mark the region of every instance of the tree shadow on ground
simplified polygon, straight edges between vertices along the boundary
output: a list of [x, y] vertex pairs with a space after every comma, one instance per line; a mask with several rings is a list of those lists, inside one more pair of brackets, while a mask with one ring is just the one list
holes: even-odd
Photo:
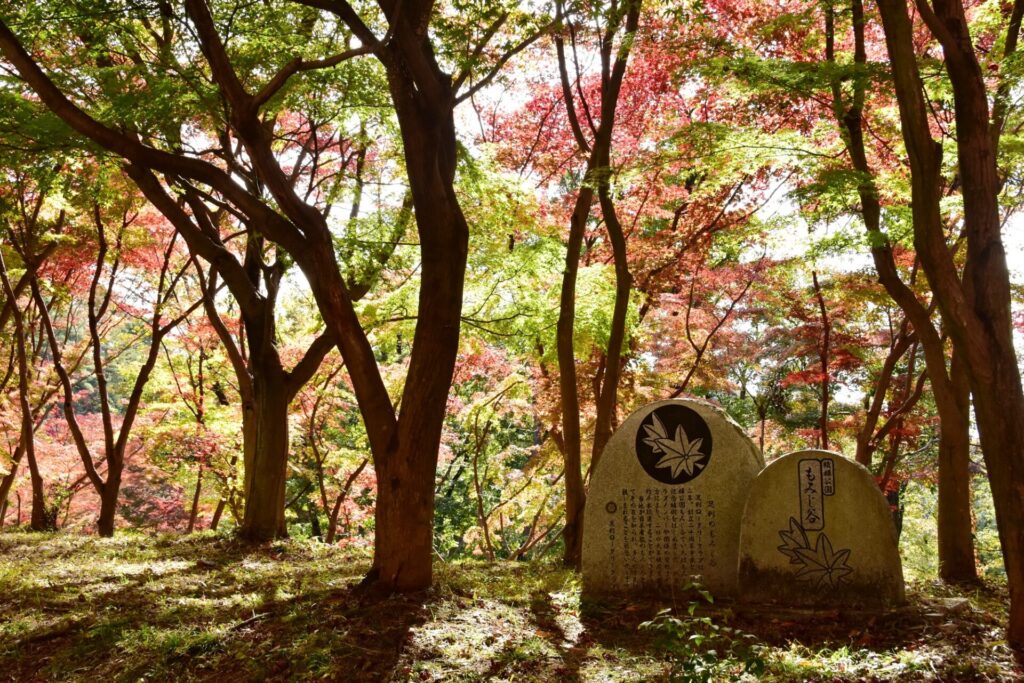
[[[208, 656], [202, 668], [190, 672], [198, 680], [280, 681], [293, 680], [383, 681], [392, 678], [411, 630], [426, 619], [429, 594], [421, 593], [380, 598], [368, 597], [354, 587], [340, 590], [308, 593], [299, 598], [278, 602], [249, 620], [231, 628], [230, 646], [226, 642], [223, 656]], [[247, 653], [247, 661], [232, 663], [239, 651]]]
[[44, 575], [23, 580], [12, 573], [0, 577], [0, 633], [6, 626], [14, 636], [0, 643], [0, 681], [87, 680], [127, 681], [148, 680], [274, 681], [319, 679], [358, 681], [385, 680], [391, 676], [410, 628], [422, 621], [427, 593], [374, 599], [353, 588], [365, 566], [326, 547], [297, 553], [286, 543], [252, 547], [227, 538], [143, 540], [141, 549], [109, 543], [99, 562], [78, 564], [74, 561], [92, 541], [75, 541], [59, 549], [44, 538], [23, 537], [27, 542], [7, 548], [22, 558], [51, 563]]
[[[578, 628], [566, 634], [564, 617], [549, 595], [538, 594], [531, 605], [531, 620], [537, 634], [543, 635], [558, 658], [548, 665], [552, 680], [585, 681], [585, 666], [596, 658], [615, 659], [617, 655], [624, 660], [655, 662], [650, 678], [659, 679], [657, 661], [662, 661], [661, 672], [667, 671], [667, 655], [656, 646], [656, 638], [640, 629], [642, 623], [653, 620], [660, 610], [671, 607], [675, 615], [686, 617], [690, 604], [697, 603], [696, 617], [708, 616], [716, 624], [753, 637], [751, 641], [778, 650], [811, 651], [914, 652], [941, 644], [951, 655], [940, 665], [956, 680], [1013, 680], [1024, 671], [1008, 668], [1006, 656], [997, 663], [1003, 674], [994, 676], [988, 662], [977, 660], [978, 644], [1001, 637], [1004, 624], [988, 602], [1006, 598], [999, 590], [977, 586], [946, 588], [951, 600], [912, 594], [906, 605], [886, 610], [835, 610], [791, 609], [770, 605], [745, 605], [726, 600], [708, 605], [694, 596], [678, 596], [672, 601], [604, 596], [584, 596], [579, 614]], [[963, 600], [964, 594], [972, 596], [970, 602]]]

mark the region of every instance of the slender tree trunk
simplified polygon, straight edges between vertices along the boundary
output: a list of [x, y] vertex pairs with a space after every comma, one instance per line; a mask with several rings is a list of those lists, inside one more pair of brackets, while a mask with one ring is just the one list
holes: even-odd
[[201, 492], [202, 482], [204, 470], [202, 463], [200, 463], [197, 474], [197, 479], [192, 502], [186, 533], [192, 533], [194, 529], [197, 518]]
[[13, 486], [24, 450], [20, 441], [11, 457], [11, 465], [10, 470], [0, 481], [0, 527], [3, 526], [4, 520], [8, 507], [8, 497]]
[[101, 502], [99, 515], [97, 521], [97, 532], [102, 537], [113, 537], [115, 530], [115, 522], [120, 482], [120, 472], [116, 476], [112, 473], [108, 473], [108, 477], [101, 492], [100, 497]]
[[618, 389], [622, 365], [622, 348], [624, 344], [629, 301], [633, 280], [629, 269], [626, 239], [613, 201], [608, 177], [605, 173], [599, 181], [598, 196], [613, 253], [615, 273], [615, 295], [608, 347], [606, 357], [605, 371], [597, 404], [594, 439], [592, 451], [591, 470], [596, 466], [605, 446], [613, 433], [613, 420], [617, 404]]
[[830, 448], [829, 435], [830, 374], [831, 336], [831, 323], [816, 271], [812, 275], [813, 285], [822, 320], [822, 335], [819, 350], [822, 378], [820, 382], [821, 395], [819, 425], [820, 435], [820, 446], [824, 451]]
[[0, 275], [5, 295], [12, 304], [11, 309], [15, 323], [15, 337], [18, 366], [19, 387], [18, 391], [21, 416], [20, 446], [24, 449], [30, 472], [32, 499], [31, 528], [35, 531], [44, 531], [52, 529], [56, 526], [55, 516], [51, 521], [46, 504], [44, 486], [36, 458], [34, 437], [35, 429], [29, 394], [30, 388], [29, 372], [25, 340], [24, 314], [17, 302], [16, 296], [8, 277], [7, 267], [0, 254]]
[[369, 463], [369, 459], [363, 459], [357, 467], [348, 477], [331, 510], [325, 510], [329, 515], [329, 520], [327, 533], [325, 539], [325, 543], [330, 544], [334, 542], [337, 530], [339, 514], [343, 503], [349, 497], [351, 489], [355, 481]]
[[593, 198], [593, 190], [585, 185], [579, 192], [571, 220], [561, 290], [559, 316], [557, 323], [556, 341], [559, 370], [559, 384], [562, 413], [563, 458], [565, 465], [565, 524], [563, 533], [564, 545], [563, 561], [568, 566], [578, 566], [581, 559], [583, 514], [586, 496], [582, 472], [580, 411], [574, 350], [575, 290], [584, 231]]
[[892, 344], [874, 386], [874, 393], [865, 415], [864, 423], [857, 435], [856, 453], [855, 460], [871, 470], [874, 453], [876, 448], [876, 429], [885, 401], [885, 396], [892, 382], [893, 375], [897, 365], [910, 347], [910, 338], [907, 333], [907, 324], [906, 319], [901, 326], [899, 334]]
[[[555, 39], [564, 106], [580, 152], [588, 154], [586, 169], [571, 217], [556, 336], [562, 410], [566, 494], [563, 561], [567, 566], [580, 567], [582, 556], [583, 525], [586, 494], [582, 463], [580, 413], [574, 351], [575, 287], [586, 224], [589, 218], [596, 187], [613, 251], [616, 276], [616, 296], [603, 379], [598, 399], [592, 454], [592, 467], [610, 437], [616, 404], [629, 295], [632, 282], [628, 267], [625, 238], [609, 191], [612, 136], [619, 96], [633, 39], [638, 26], [641, 0], [624, 3], [622, 11], [610, 10], [607, 25], [601, 28], [600, 55], [603, 75], [600, 99], [600, 122], [597, 127], [586, 117], [594, 137], [588, 142], [577, 114], [572, 84], [569, 79], [563, 38], [556, 34]], [[620, 29], [624, 31], [618, 48], [613, 55], [613, 42]]]
[[307, 513], [309, 514], [311, 523], [311, 532], [313, 537], [320, 539], [323, 535], [320, 522], [319, 514], [315, 504], [310, 501], [307, 507]]
[[974, 550], [971, 491], [969, 425], [969, 386], [961, 355], [954, 350], [951, 371], [954, 396], [942, 397], [947, 401], [954, 401], [956, 410], [948, 410], [941, 418], [939, 452], [938, 508], [938, 557], [940, 578], [948, 582], [972, 582], [978, 579]]
[[211, 519], [210, 530], [215, 531], [217, 530], [225, 508], [228, 502], [222, 497], [218, 502]]

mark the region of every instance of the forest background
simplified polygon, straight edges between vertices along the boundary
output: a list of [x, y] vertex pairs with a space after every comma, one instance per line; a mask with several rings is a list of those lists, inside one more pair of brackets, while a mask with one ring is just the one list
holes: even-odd
[[[118, 527], [181, 532], [231, 528], [257, 542], [287, 534], [374, 553], [370, 579], [400, 591], [430, 584], [431, 560], [578, 558], [587, 478], [611, 432], [634, 408], [661, 398], [696, 395], [724, 407], [770, 459], [802, 447], [839, 450], [870, 468], [893, 509], [908, 578], [991, 579], [1011, 585], [1011, 633], [1024, 640], [1024, 586], [1004, 561], [1024, 533], [1024, 454], [991, 405], [1017, 421], [1024, 238], [1021, 234], [1020, 2], [756, 2], [349, 3], [80, 0], [0, 4], [0, 215], [3, 297], [0, 330], [0, 526], [113, 534]], [[973, 149], [988, 150], [992, 180], [970, 163]], [[995, 219], [978, 228], [981, 196], [991, 197]]]

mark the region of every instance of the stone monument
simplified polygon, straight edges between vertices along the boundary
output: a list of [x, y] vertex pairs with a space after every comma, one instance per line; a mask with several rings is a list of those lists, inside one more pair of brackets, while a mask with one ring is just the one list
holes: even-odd
[[904, 602], [904, 584], [895, 528], [889, 507], [870, 472], [861, 465], [833, 452], [809, 450], [788, 454], [771, 463], [757, 477], [750, 491], [742, 519], [739, 550], [739, 598], [744, 601], [821, 607], [844, 606], [876, 607]]
[[748, 489], [764, 464], [760, 451], [735, 422], [712, 404], [697, 400], [665, 400], [646, 405], [630, 415], [611, 437], [592, 475], [585, 512], [582, 556], [584, 589], [589, 591], [669, 594], [684, 587], [695, 574], [714, 595], [728, 596], [736, 593], [739, 525]]

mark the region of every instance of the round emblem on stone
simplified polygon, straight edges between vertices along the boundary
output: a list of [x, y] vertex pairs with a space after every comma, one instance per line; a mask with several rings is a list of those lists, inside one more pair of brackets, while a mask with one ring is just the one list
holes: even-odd
[[700, 475], [706, 468], [712, 453], [712, 433], [704, 419], [695, 411], [682, 405], [670, 404], [658, 407], [643, 420], [637, 433], [635, 447], [638, 460], [648, 475], [660, 482], [674, 485], [687, 483]]
[[615, 502], [611, 501], [606, 504], [605, 509], [607, 513], [612, 514], [616, 513], [618, 508]]

